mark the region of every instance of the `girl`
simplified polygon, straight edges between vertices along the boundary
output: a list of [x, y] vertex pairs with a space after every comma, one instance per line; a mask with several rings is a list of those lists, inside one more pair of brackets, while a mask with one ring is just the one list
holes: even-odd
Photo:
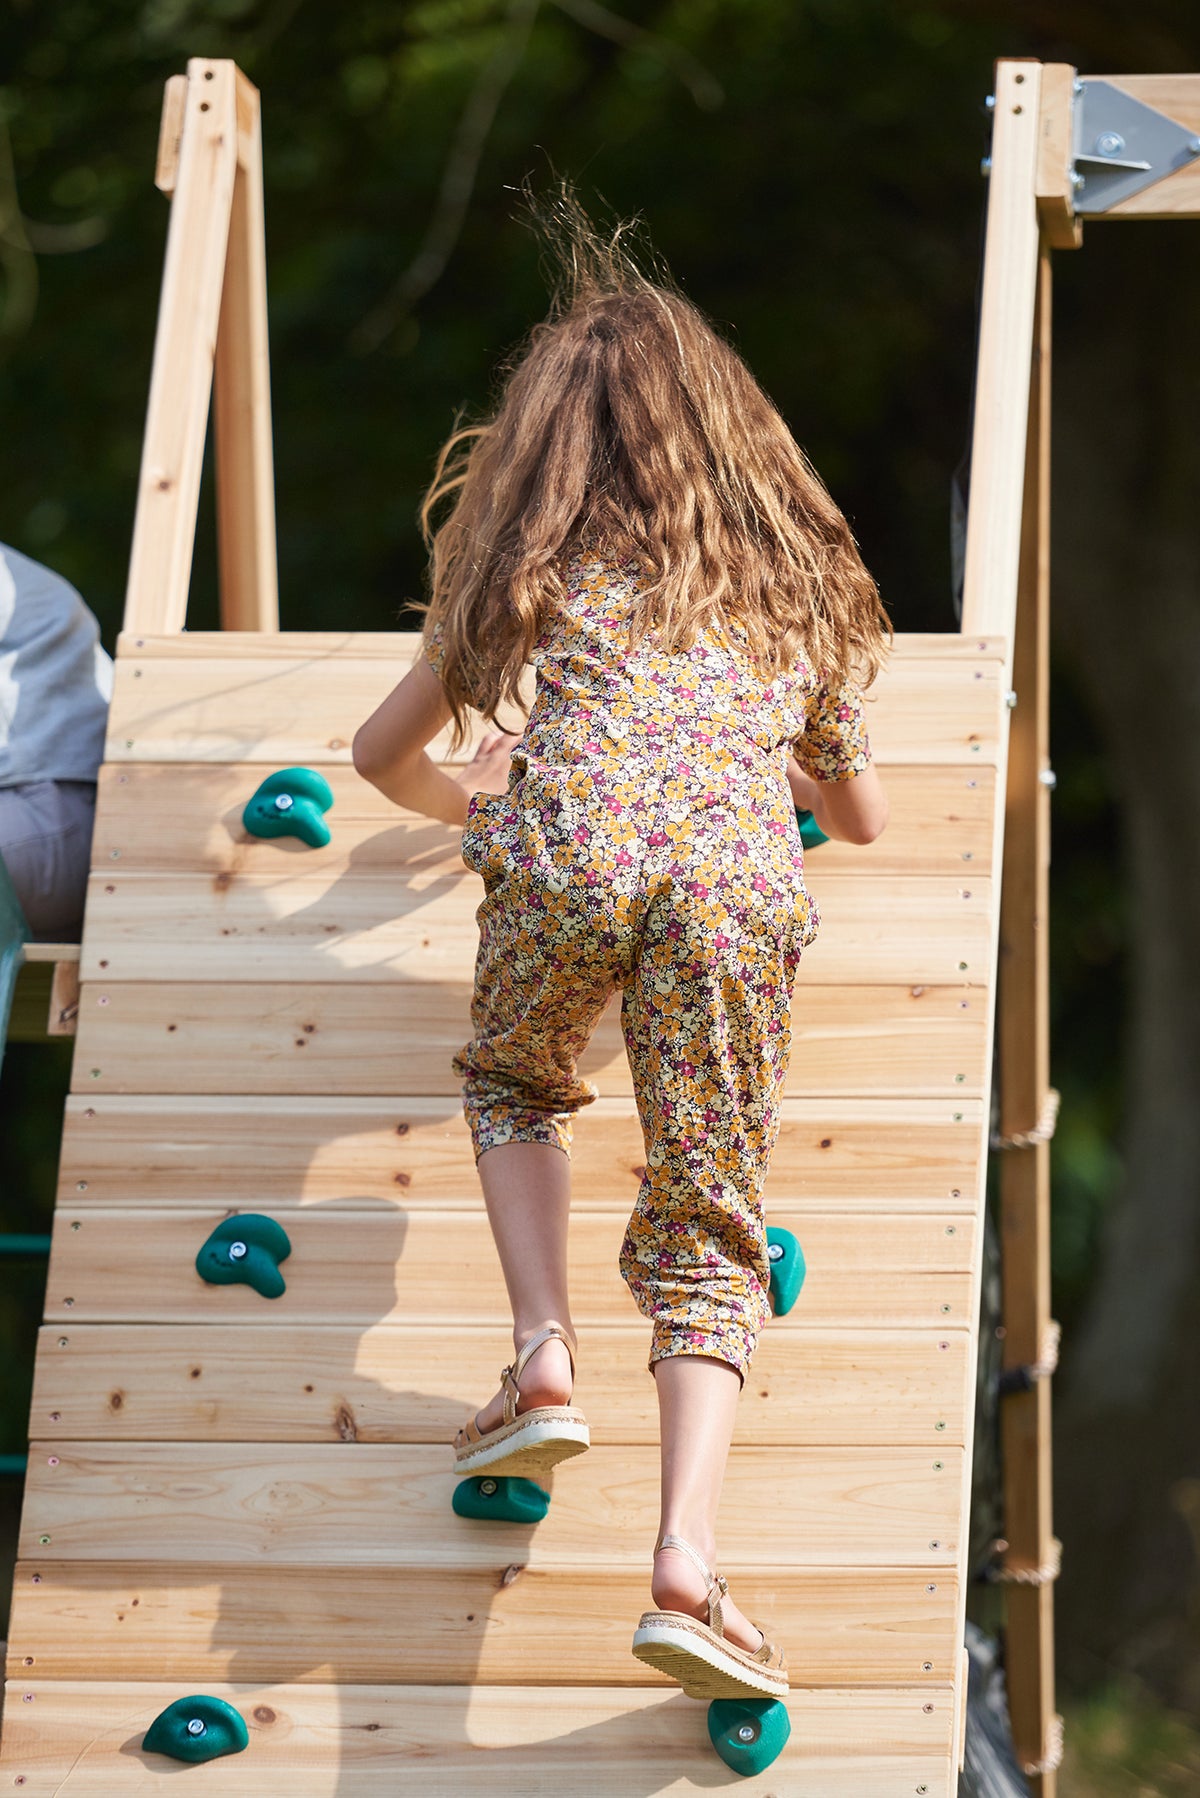
[[[713, 1567], [717, 1510], [739, 1391], [770, 1309], [762, 1196], [788, 1058], [791, 995], [799, 956], [819, 921], [804, 885], [794, 804], [810, 808], [827, 835], [868, 843], [885, 825], [887, 805], [870, 756], [857, 681], [870, 682], [886, 646], [888, 622], [844, 519], [744, 363], [664, 277], [646, 278], [615, 236], [602, 242], [567, 192], [556, 209], [563, 280], [553, 308], [510, 368], [491, 421], [456, 433], [443, 450], [422, 514], [433, 565], [423, 656], [355, 736], [355, 767], [396, 803], [464, 829], [463, 858], [485, 880], [470, 1041], [456, 1059], [483, 1192], [513, 1310], [515, 1355], [498, 1392], [455, 1438], [458, 1473], [536, 1474], [588, 1448], [588, 1423], [570, 1402], [576, 1349], [565, 1277], [572, 1114], [597, 1095], [576, 1064], [615, 989], [645, 1141], [645, 1174], [620, 1255], [621, 1273], [653, 1329], [650, 1357], [661, 1418], [662, 1506], [648, 1611], [636, 1628], [632, 1652], [701, 1697], [786, 1693], [784, 1655], [739, 1611]], [[522, 737], [492, 733], [457, 775], [439, 770], [424, 748], [451, 720], [461, 744], [470, 706], [494, 721], [532, 661], [537, 689]]]

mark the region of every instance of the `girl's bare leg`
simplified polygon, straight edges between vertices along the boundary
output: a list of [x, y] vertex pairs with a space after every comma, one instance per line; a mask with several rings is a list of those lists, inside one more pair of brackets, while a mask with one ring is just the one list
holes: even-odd
[[[477, 1164], [488, 1214], [512, 1307], [514, 1348], [519, 1350], [546, 1322], [558, 1322], [574, 1338], [567, 1284], [567, 1243], [570, 1201], [570, 1162], [556, 1145], [514, 1141], [484, 1151]], [[551, 1339], [534, 1353], [521, 1376], [520, 1412], [542, 1405], [560, 1405], [569, 1402], [572, 1388], [570, 1360], [564, 1343]], [[485, 1432], [503, 1422], [503, 1397], [500, 1392], [478, 1413], [478, 1427]]]
[[[737, 1372], [723, 1360], [694, 1356], [669, 1356], [653, 1364], [660, 1412], [661, 1452], [661, 1503], [660, 1536], [674, 1533], [690, 1543], [716, 1572], [716, 1520], [741, 1383]], [[707, 1622], [704, 1580], [688, 1557], [678, 1550], [662, 1549], [655, 1556], [651, 1590], [654, 1603], [659, 1608], [681, 1611]], [[727, 1596], [722, 1606], [726, 1636], [734, 1643], [753, 1652], [761, 1645], [762, 1635]]]

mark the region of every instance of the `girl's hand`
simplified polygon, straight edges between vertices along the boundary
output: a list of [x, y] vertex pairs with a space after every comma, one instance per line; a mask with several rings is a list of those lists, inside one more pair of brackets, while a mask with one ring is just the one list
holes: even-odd
[[501, 794], [507, 790], [510, 770], [511, 752], [521, 740], [520, 735], [503, 732], [491, 732], [482, 739], [472, 760], [452, 776], [468, 794], [478, 793]]

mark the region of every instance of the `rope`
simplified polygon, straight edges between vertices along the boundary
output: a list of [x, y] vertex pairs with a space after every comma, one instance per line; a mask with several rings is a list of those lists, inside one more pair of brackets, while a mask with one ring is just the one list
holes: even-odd
[[991, 1150], [999, 1151], [1029, 1147], [1050, 1141], [1054, 1136], [1061, 1099], [1057, 1089], [1048, 1088], [1037, 1124], [1032, 1130], [1006, 1135], [994, 1131], [990, 1138]]
[[1035, 1777], [1057, 1771], [1062, 1764], [1064, 1753], [1064, 1721], [1061, 1715], [1055, 1714], [1047, 1721], [1043, 1755], [1041, 1760], [1023, 1763], [1023, 1771], [1028, 1776]]
[[1002, 1566], [993, 1569], [991, 1578], [998, 1583], [1011, 1583], [1032, 1586], [1040, 1586], [1052, 1582], [1058, 1578], [1061, 1572], [1062, 1542], [1056, 1538], [1052, 1538], [1050, 1560], [1038, 1567]]

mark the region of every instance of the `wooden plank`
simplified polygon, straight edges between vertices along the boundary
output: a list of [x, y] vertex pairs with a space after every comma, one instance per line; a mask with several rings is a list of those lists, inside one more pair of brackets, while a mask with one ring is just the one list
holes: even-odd
[[[189, 631], [185, 639], [173, 632], [123, 631], [118, 638], [118, 659], [136, 651], [140, 657], [163, 661], [191, 661], [196, 654], [232, 663], [258, 660], [265, 653], [278, 660], [308, 661], [316, 657], [350, 655], [366, 659], [410, 660], [420, 640], [420, 631], [414, 629], [389, 631], [290, 631], [277, 634], [232, 634], [222, 631]], [[1004, 636], [974, 639], [955, 632], [898, 632], [894, 638], [887, 665], [894, 670], [910, 662], [930, 661], [972, 668], [980, 657], [1003, 661], [1006, 647]]]
[[[1098, 215], [1096, 219], [1200, 217], [1200, 159], [1192, 159], [1181, 166], [1177, 171]], [[1200, 74], [1168, 74], [1164, 75], [1118, 75], [1102, 77], [1135, 99], [1164, 113], [1192, 133], [1200, 135]]]
[[971, 462], [963, 605], [963, 631], [966, 636], [989, 632], [1011, 637], [1015, 617], [1026, 427], [1025, 406], [1012, 400], [1027, 391], [1032, 343], [1034, 294], [1039, 238], [1035, 190], [1041, 65], [1032, 61], [1001, 61], [996, 66], [994, 128], [989, 188]]
[[[463, 1520], [450, 1510], [455, 1479], [445, 1446], [343, 1444], [257, 1445], [43, 1443], [31, 1448], [20, 1552], [39, 1561], [145, 1560], [209, 1566], [215, 1554], [227, 1565], [485, 1567], [500, 1564], [611, 1566], [643, 1571], [659, 1518], [659, 1455], [652, 1446], [593, 1448], [582, 1479], [566, 1468], [554, 1481], [551, 1512], [537, 1527]], [[962, 1450], [948, 1449], [935, 1460], [927, 1449], [844, 1448], [781, 1456], [771, 1447], [739, 1447], [731, 1453], [719, 1527], [722, 1558], [747, 1566], [885, 1565], [950, 1569], [957, 1554]]]
[[[72, 1088], [83, 1092], [290, 1093], [376, 1095], [457, 1093], [460, 1085], [449, 1064], [470, 1034], [467, 990], [432, 986], [276, 985], [120, 982], [83, 988]], [[958, 987], [805, 987], [795, 1002], [789, 1091], [809, 1097], [978, 1097], [982, 1091], [989, 1008], [977, 990]], [[629, 1078], [615, 1004], [601, 1020], [580, 1068], [607, 1095], [629, 1092]]]
[[[121, 872], [268, 874], [301, 873], [310, 878], [350, 866], [357, 872], [419, 869], [429, 876], [461, 871], [461, 832], [395, 807], [350, 768], [328, 764], [323, 771], [335, 795], [329, 819], [334, 835], [326, 848], [313, 849], [293, 838], [265, 840], [247, 835], [240, 824], [243, 808], [263, 777], [263, 768], [252, 764], [133, 763], [102, 768], [91, 864], [100, 873], [119, 861]], [[810, 876], [849, 875], [868, 880], [888, 875], [986, 878], [990, 871], [995, 770], [898, 764], [886, 775], [891, 817], [886, 831], [869, 846], [829, 842], [806, 856]]]
[[78, 960], [66, 960], [53, 964], [46, 1032], [48, 1036], [71, 1036], [76, 1032], [80, 998], [80, 965]]
[[[408, 1100], [116, 1095], [72, 1095], [67, 1101], [59, 1179], [59, 1205], [197, 1205], [218, 1197], [226, 1206], [282, 1212], [309, 1205], [391, 1209], [400, 1196], [409, 1210], [425, 1206], [478, 1208], [481, 1200], [465, 1123], [457, 1098]], [[785, 1099], [766, 1194], [768, 1208], [785, 1203], [803, 1211], [835, 1204], [840, 1214], [908, 1211], [974, 1213], [979, 1176], [982, 1107], [980, 1100], [827, 1100]], [[633, 1203], [641, 1177], [645, 1145], [632, 1100], [600, 1099], [578, 1114], [572, 1154], [572, 1203], [575, 1210]]]
[[[462, 1325], [450, 1333], [379, 1326], [369, 1330], [262, 1324], [197, 1330], [170, 1325], [51, 1325], [42, 1330], [36, 1364], [31, 1433], [40, 1439], [110, 1440], [445, 1442], [496, 1387], [497, 1370], [511, 1350], [505, 1331]], [[964, 1442], [968, 1332], [811, 1330], [767, 1329], [740, 1405], [737, 1442], [792, 1446], [922, 1446], [935, 1452]], [[644, 1372], [649, 1339], [644, 1326], [589, 1330], [590, 1345], [582, 1356], [576, 1396], [591, 1424], [594, 1443], [658, 1443], [658, 1417], [652, 1378]]]
[[[461, 864], [458, 873], [329, 871], [312, 877], [291, 859], [275, 874], [216, 875], [99, 873], [90, 877], [82, 979], [101, 983], [85, 1003], [102, 1008], [114, 983], [167, 981], [284, 983], [339, 982], [458, 986], [464, 1008], [469, 1005], [479, 939], [476, 915], [483, 895], [480, 880]], [[822, 918], [819, 936], [800, 959], [799, 985], [974, 984], [987, 981], [993, 883], [970, 872], [947, 879], [825, 876], [818, 871], [808, 881]]]
[[[1049, 919], [1050, 793], [1040, 777], [1049, 765], [1051, 274], [1048, 252], [1041, 259], [1036, 334], [1037, 355], [1030, 391], [1030, 420], [1014, 677], [1021, 702], [1013, 716], [1008, 765], [997, 1041], [1000, 1132], [1007, 1137], [1034, 1131], [1045, 1112], [1049, 1083]], [[1050, 1324], [1051, 1214], [1049, 1142], [1005, 1150], [999, 1164], [1002, 1243], [1004, 1363], [1009, 1368], [1040, 1362]], [[1031, 1391], [1006, 1397], [1001, 1413], [1005, 1490], [1006, 1563], [1014, 1569], [1037, 1569], [1053, 1561], [1051, 1396], [1048, 1378]], [[1056, 1707], [1053, 1641], [1053, 1589], [1008, 1604], [1010, 1652], [1009, 1703], [1019, 1764], [1040, 1762]], [[1051, 1769], [1036, 1786], [1037, 1798], [1054, 1798], [1056, 1775]]]
[[154, 181], [159, 191], [168, 196], [173, 194], [178, 172], [180, 149], [189, 80], [186, 75], [174, 75], [165, 82]]
[[193, 57], [188, 64], [188, 88], [167, 243], [125, 609], [125, 628], [182, 631], [186, 611], [217, 327], [237, 159], [237, 141], [234, 63]]
[[1039, 222], [1044, 243], [1053, 248], [1076, 248], [1082, 244], [1083, 227], [1074, 210], [1074, 116], [1076, 69], [1069, 64], [1042, 65], [1035, 184]]
[[[424, 1798], [557, 1798], [580, 1789], [580, 1768], [592, 1769], [607, 1798], [688, 1798], [726, 1780], [707, 1740], [705, 1704], [655, 1689], [331, 1685], [259, 1686], [212, 1681], [205, 1688], [240, 1709], [250, 1729], [250, 1761], [234, 1755], [188, 1771], [185, 1778], [211, 1798], [246, 1798], [248, 1764], [259, 1788], [297, 1798], [375, 1798], [382, 1792], [420, 1791]], [[738, 1779], [737, 1792], [753, 1798], [888, 1798], [922, 1790], [932, 1798], [953, 1798], [944, 1766], [954, 1698], [946, 1685], [902, 1688], [804, 1689], [793, 1685], [787, 1703], [793, 1733], [780, 1759], [764, 1774]], [[140, 1750], [141, 1738], [152, 1719], [179, 1695], [178, 1684], [53, 1682], [23, 1670], [8, 1689], [3, 1769], [24, 1780], [23, 1798], [106, 1798], [178, 1793], [179, 1765]]]
[[[161, 1563], [24, 1562], [16, 1569], [9, 1647], [10, 1678], [31, 1658], [38, 1677], [78, 1679], [104, 1665], [126, 1679], [169, 1678], [204, 1682], [236, 1674], [254, 1680], [424, 1681], [491, 1684], [671, 1686], [629, 1652], [632, 1630], [649, 1601], [648, 1571], [575, 1566], [537, 1567], [495, 1559], [485, 1568], [309, 1567], [302, 1578], [282, 1579], [274, 1568], [209, 1565], [192, 1569]], [[786, 1648], [790, 1676], [802, 1685], [942, 1684], [957, 1671], [956, 1578], [930, 1569], [741, 1567], [728, 1562], [723, 1569], [747, 1614], [764, 1617]]]
[[[414, 633], [395, 633], [388, 655], [361, 654], [358, 638], [329, 636], [306, 656], [274, 651], [272, 638], [240, 631], [257, 653], [235, 658], [215, 652], [209, 635], [189, 632], [187, 658], [150, 655], [136, 648], [118, 657], [106, 752], [109, 762], [237, 762], [274, 765], [350, 763], [353, 733], [409, 668], [418, 640]], [[972, 653], [896, 656], [870, 696], [867, 720], [879, 763], [993, 765], [999, 755], [1003, 702], [1002, 667], [990, 642], [980, 651], [966, 638]], [[478, 721], [456, 760], [470, 759], [482, 728]], [[430, 753], [447, 759], [449, 732], [434, 740]]]
[[[282, 1267], [287, 1290], [269, 1303], [248, 1286], [208, 1286], [195, 1271], [195, 1254], [229, 1211], [61, 1208], [56, 1215], [45, 1302], [47, 1321], [202, 1323], [262, 1322], [268, 1303], [272, 1320], [325, 1324], [508, 1323], [512, 1313], [484, 1212], [405, 1210], [397, 1204], [390, 1215], [310, 1207], [287, 1218], [291, 1254]], [[968, 1327], [972, 1321], [973, 1217], [876, 1215], [863, 1230], [836, 1213], [798, 1213], [787, 1203], [772, 1209], [771, 1223], [794, 1232], [803, 1247], [808, 1269], [801, 1300], [778, 1328]], [[631, 1322], [637, 1314], [617, 1265], [629, 1210], [582, 1213], [573, 1223], [570, 1244], [570, 1287], [575, 1325]]]
[[26, 963], [78, 963], [81, 955], [80, 943], [30, 942], [23, 946], [23, 958]]
[[279, 624], [269, 370], [260, 108], [258, 90], [238, 70], [236, 94], [240, 155], [234, 188], [214, 368], [215, 485], [218, 537], [221, 622], [225, 630], [277, 631]]

